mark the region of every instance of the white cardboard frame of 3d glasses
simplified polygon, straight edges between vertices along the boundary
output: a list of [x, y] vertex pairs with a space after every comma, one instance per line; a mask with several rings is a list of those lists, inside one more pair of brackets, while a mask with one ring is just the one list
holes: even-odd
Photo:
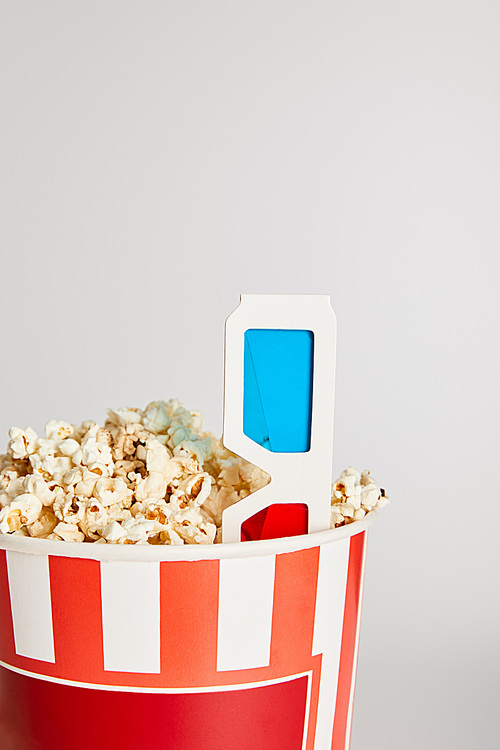
[[[242, 294], [240, 306], [226, 320], [223, 442], [225, 447], [266, 471], [271, 477], [271, 482], [265, 487], [226, 509], [223, 514], [222, 529], [223, 543], [240, 542], [242, 523], [257, 513], [272, 504], [303, 503], [308, 506], [308, 533], [323, 531], [330, 528], [336, 344], [336, 318], [328, 295], [270, 295]], [[274, 453], [256, 443], [243, 432], [244, 383], [244, 350], [245, 332], [251, 329], [289, 330], [309, 330], [314, 336], [310, 450], [302, 453]]]

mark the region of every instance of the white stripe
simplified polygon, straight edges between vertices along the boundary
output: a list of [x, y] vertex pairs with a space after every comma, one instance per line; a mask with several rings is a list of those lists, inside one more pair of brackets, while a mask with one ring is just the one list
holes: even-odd
[[268, 666], [270, 661], [270, 652], [275, 572], [275, 555], [262, 557], [220, 560], [217, 667], [218, 671], [237, 670]]
[[316, 736], [316, 746], [320, 748], [331, 747], [333, 731], [341, 647], [346, 592], [350, 539], [345, 540], [320, 547], [320, 555], [313, 646], [313, 654], [323, 654], [322, 660]]
[[106, 671], [112, 671], [136, 673], [160, 673], [160, 598], [159, 563], [113, 562], [102, 562], [101, 567], [101, 581], [104, 655], [104, 667]]
[[48, 555], [31, 555], [7, 550], [7, 566], [16, 654], [22, 656], [53, 663], [55, 662], [52, 614]]

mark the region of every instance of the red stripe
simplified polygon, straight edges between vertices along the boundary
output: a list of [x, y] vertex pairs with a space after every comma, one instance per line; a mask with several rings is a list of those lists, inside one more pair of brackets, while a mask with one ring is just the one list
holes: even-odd
[[344, 616], [337, 697], [333, 733], [332, 750], [346, 750], [346, 738], [349, 731], [349, 710], [356, 674], [356, 646], [359, 635], [358, 628], [362, 594], [362, 587], [366, 541], [366, 531], [351, 537], [349, 559]]
[[311, 700], [308, 726], [307, 749], [314, 747], [314, 739], [317, 711], [321, 657], [312, 657], [312, 652], [320, 549], [317, 547], [305, 550], [277, 555], [276, 559], [273, 618], [271, 644], [271, 668], [282, 674], [289, 674], [312, 671]]
[[7, 663], [11, 663], [15, 653], [15, 645], [11, 609], [10, 593], [9, 588], [7, 562], [7, 555], [5, 550], [0, 550], [0, 661]]
[[289, 553], [276, 555], [274, 603], [271, 644], [271, 665], [287, 675], [304, 668], [304, 660], [311, 661], [319, 561], [319, 547]]
[[49, 557], [51, 584], [52, 610], [56, 665], [56, 674], [61, 677], [83, 682], [101, 682], [104, 667], [102, 629], [101, 598], [100, 563], [94, 560], [62, 557]]
[[213, 680], [216, 674], [219, 579], [219, 560], [214, 560], [190, 562], [161, 562], [160, 569], [161, 666], [163, 684], [167, 684], [171, 687], [213, 685], [218, 683]]

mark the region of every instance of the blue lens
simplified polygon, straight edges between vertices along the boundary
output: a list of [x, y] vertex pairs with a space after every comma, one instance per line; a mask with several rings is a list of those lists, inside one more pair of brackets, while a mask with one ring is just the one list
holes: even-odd
[[271, 452], [284, 453], [297, 453], [306, 452], [310, 449], [314, 347], [314, 334], [308, 330], [292, 330], [250, 329], [245, 332], [244, 369], [243, 431], [245, 435]]

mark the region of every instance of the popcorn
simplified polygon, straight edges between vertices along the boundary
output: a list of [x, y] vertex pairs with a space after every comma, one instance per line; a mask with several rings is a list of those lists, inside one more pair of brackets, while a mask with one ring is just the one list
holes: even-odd
[[192, 498], [197, 506], [201, 506], [205, 502], [209, 495], [211, 490], [212, 480], [210, 476], [205, 472], [201, 472], [187, 480], [184, 490], [186, 496]]
[[156, 401], [149, 404], [144, 411], [143, 422], [146, 429], [156, 434], [162, 433], [166, 433], [171, 423], [171, 418], [168, 413], [166, 404], [162, 401]]
[[93, 495], [101, 502], [104, 507], [116, 504], [125, 504], [133, 494], [132, 490], [129, 490], [124, 480], [119, 478], [117, 479], [106, 477], [107, 478], [98, 479], [93, 491]]
[[164, 498], [167, 491], [167, 482], [162, 474], [158, 472], [153, 472], [144, 479], [138, 482], [135, 493], [137, 500], [158, 499]]
[[106, 541], [111, 542], [118, 543], [125, 540], [127, 537], [127, 532], [117, 521], [113, 521], [105, 526], [102, 532], [102, 536]]
[[171, 522], [174, 530], [186, 543], [193, 543], [204, 544], [213, 543], [217, 530], [215, 525], [205, 519], [200, 509], [195, 506], [191, 506], [178, 512], [172, 514]]
[[75, 426], [63, 421], [50, 420], [46, 425], [45, 430], [46, 438], [51, 439], [59, 443], [70, 437], [75, 429]]
[[42, 502], [34, 495], [26, 493], [19, 496], [8, 505], [2, 508], [0, 512], [0, 531], [3, 533], [8, 533], [19, 530], [23, 527], [33, 523], [38, 519], [42, 510]]
[[[222, 515], [225, 509], [268, 484], [270, 477], [263, 470], [230, 452], [211, 433], [203, 431], [203, 417], [199, 412], [187, 410], [177, 399], [153, 401], [143, 410], [132, 408], [110, 409], [103, 428], [91, 420], [78, 425], [52, 419], [45, 427], [45, 437], [39, 437], [33, 429], [10, 429], [7, 453], [0, 455], [0, 533], [64, 541], [106, 544], [212, 544], [221, 542]], [[332, 486], [331, 528], [361, 520], [369, 512], [386, 504], [389, 500], [368, 473], [348, 467]]]
[[7, 486], [6, 491], [7, 496], [12, 500], [19, 495], [24, 493], [25, 489], [25, 478], [21, 476], [16, 476], [15, 478], [11, 478]]
[[[112, 450], [114, 461], [129, 458], [136, 457], [136, 452], [139, 445], [146, 442], [151, 435], [140, 423], [129, 423], [124, 426], [122, 424], [116, 429], [112, 431], [113, 446]], [[109, 420], [105, 425], [110, 425]]]
[[[146, 466], [149, 472], [157, 472], [163, 475], [163, 476], [168, 483], [176, 474], [179, 469], [179, 465], [171, 461], [171, 455], [166, 447], [159, 441], [155, 438], [148, 438], [145, 445], [146, 453]], [[139, 449], [137, 452], [139, 458]]]
[[5, 468], [0, 473], [0, 491], [5, 491], [8, 487], [11, 482], [19, 478], [19, 475], [17, 471], [13, 469]]
[[113, 465], [113, 458], [110, 446], [106, 440], [100, 440], [101, 435], [99, 434], [100, 428], [96, 423], [88, 431], [81, 443], [81, 447], [72, 456], [73, 463], [88, 466], [95, 463], [109, 465]]
[[58, 523], [57, 519], [51, 510], [47, 509], [43, 509], [38, 519], [31, 524], [26, 525], [30, 536], [42, 538], [49, 536], [54, 530]]
[[73, 494], [65, 493], [62, 488], [58, 487], [55, 491], [55, 498], [52, 507], [53, 512], [58, 519], [72, 523], [77, 522], [79, 516], [81, 516], [82, 501], [77, 500]]
[[53, 533], [65, 541], [74, 542], [81, 542], [85, 541], [85, 536], [79, 529], [77, 524], [72, 524], [61, 522], [54, 528]]
[[64, 439], [58, 444], [58, 450], [65, 456], [71, 457], [80, 449], [80, 445], [77, 440], [70, 438]]
[[[96, 473], [90, 471], [87, 467], [80, 468], [81, 480], [77, 481], [74, 491], [77, 495], [85, 497], [90, 497], [92, 496], [99, 477]], [[69, 476], [71, 479], [71, 471]]]
[[43, 478], [34, 474], [26, 477], [24, 483], [24, 488], [26, 492], [34, 495], [41, 501], [44, 506], [50, 506], [53, 502], [55, 495]]
[[60, 485], [64, 476], [71, 468], [71, 459], [68, 457], [57, 457], [49, 453], [46, 454], [46, 446], [41, 448], [41, 454], [34, 453], [29, 456], [29, 461], [31, 465], [33, 473], [40, 476], [47, 481], [51, 480]]
[[19, 428], [14, 426], [9, 431], [10, 440], [8, 446], [9, 452], [10, 450], [14, 459], [22, 459], [27, 458], [30, 454], [34, 452], [38, 439], [38, 435], [33, 429], [29, 427], [24, 431]]
[[143, 413], [138, 409], [131, 409], [122, 407], [116, 410], [108, 409], [108, 421], [115, 426], [121, 426], [134, 423], [142, 423], [142, 417]]
[[384, 490], [379, 488], [370, 475], [369, 471], [360, 472], [351, 466], [343, 472], [332, 486], [331, 518], [331, 528], [340, 526], [363, 519], [370, 510], [382, 507], [389, 502]]

